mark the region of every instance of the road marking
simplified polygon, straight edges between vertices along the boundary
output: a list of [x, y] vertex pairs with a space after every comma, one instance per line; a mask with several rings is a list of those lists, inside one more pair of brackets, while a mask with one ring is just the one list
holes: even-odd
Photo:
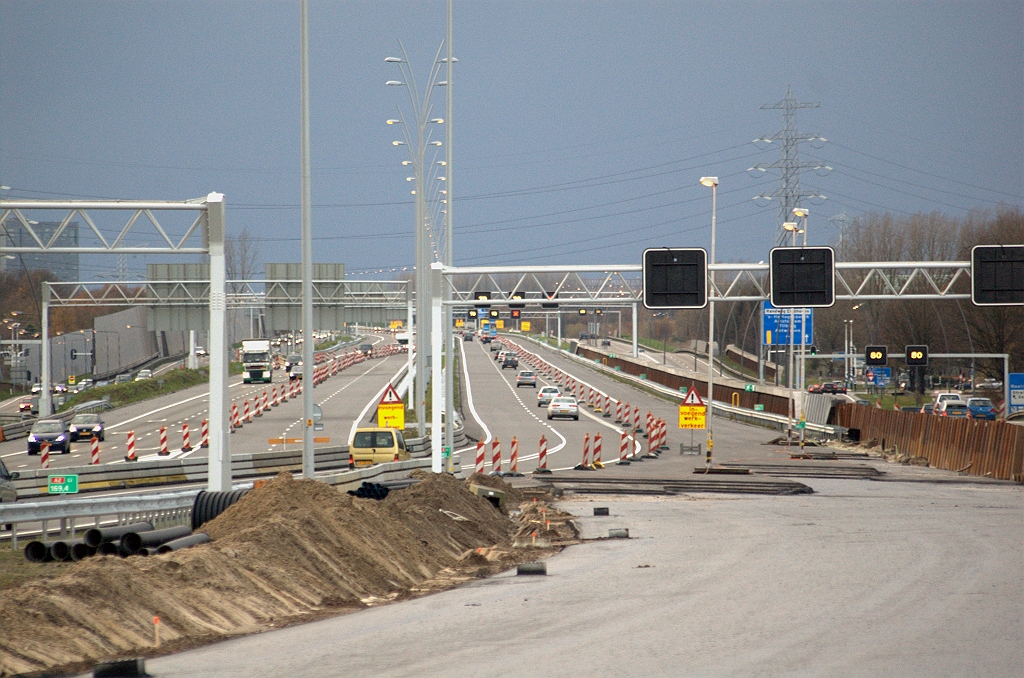
[[[407, 366], [404, 361], [400, 368], [376, 394], [371, 399], [363, 409], [355, 421], [354, 419], [348, 438], [348, 445], [351, 445], [357, 428], [359, 424], [366, 416], [370, 408], [378, 404], [384, 392], [392, 382]], [[382, 363], [379, 363], [359, 376], [357, 379], [367, 374]]]

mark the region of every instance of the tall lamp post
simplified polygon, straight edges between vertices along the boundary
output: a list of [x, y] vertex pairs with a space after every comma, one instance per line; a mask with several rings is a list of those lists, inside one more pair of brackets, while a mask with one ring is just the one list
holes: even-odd
[[[709, 279], [710, 283], [708, 291], [709, 318], [708, 361], [707, 435], [707, 447], [709, 463], [713, 448], [713, 357], [714, 335], [714, 272], [709, 270]], [[717, 177], [702, 177], [700, 181], [701, 185], [712, 188], [712, 209], [710, 259], [709, 265], [713, 266], [715, 262], [716, 228], [717, 188], [719, 182]]]
[[[789, 318], [789, 336], [788, 365], [787, 370], [789, 397], [788, 420], [789, 418], [787, 437], [791, 439], [794, 422], [796, 415], [796, 410], [794, 394], [794, 373], [795, 331], [795, 311], [793, 307], [790, 307]], [[783, 229], [792, 233], [792, 246], [796, 247], [796, 237], [799, 230], [797, 222], [784, 222]]]
[[[414, 382], [415, 409], [419, 436], [425, 435], [425, 406], [428, 359], [441, 357], [429, 356], [431, 325], [430, 265], [434, 259], [426, 230], [429, 211], [426, 201], [426, 185], [428, 178], [425, 172], [425, 154], [428, 146], [442, 146], [442, 141], [430, 141], [430, 124], [444, 124], [444, 119], [431, 117], [431, 96], [435, 86], [447, 86], [447, 81], [438, 80], [442, 66], [447, 60], [439, 59], [443, 47], [439, 47], [430, 71], [427, 87], [421, 98], [404, 45], [399, 42], [403, 57], [387, 57], [384, 62], [397, 64], [405, 80], [388, 80], [385, 85], [406, 88], [409, 94], [415, 128], [415, 138], [411, 133], [399, 108], [399, 119], [386, 120], [388, 125], [401, 124], [405, 140], [392, 141], [393, 146], [408, 146], [411, 159], [402, 163], [412, 166], [414, 176], [406, 179], [414, 181], [416, 238], [416, 366]], [[441, 384], [437, 384], [435, 397], [440, 397]]]

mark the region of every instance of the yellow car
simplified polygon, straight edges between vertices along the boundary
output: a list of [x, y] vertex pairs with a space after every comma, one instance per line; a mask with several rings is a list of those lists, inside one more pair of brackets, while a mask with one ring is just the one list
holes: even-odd
[[350, 446], [350, 451], [355, 468], [365, 467], [381, 463], [391, 462], [396, 460], [408, 460], [410, 457], [401, 431], [391, 428], [361, 428], [356, 430]]

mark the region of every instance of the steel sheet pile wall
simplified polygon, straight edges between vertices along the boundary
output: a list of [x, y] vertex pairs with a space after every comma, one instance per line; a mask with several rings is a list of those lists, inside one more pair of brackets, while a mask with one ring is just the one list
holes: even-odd
[[849, 403], [836, 406], [837, 424], [852, 429], [860, 429], [861, 441], [875, 439], [880, 445], [884, 439], [886, 448], [898, 447], [899, 451], [909, 455], [926, 458], [931, 467], [947, 470], [961, 471], [974, 475], [1024, 482], [1024, 427], [997, 421], [951, 418], [912, 412], [893, 411]]
[[[635, 376], [646, 375], [647, 380], [684, 392], [692, 385], [702, 397], [707, 398], [707, 380], [696, 380], [670, 372], [652, 365], [642, 365], [628, 359], [607, 357], [603, 354], [589, 349], [584, 346], [578, 346], [577, 354], [592, 360], [597, 360], [610, 367], [618, 367], [621, 371]], [[784, 416], [788, 414], [789, 407], [787, 398], [757, 391], [745, 391], [715, 382], [714, 389], [715, 401], [731, 404], [734, 392], [740, 395], [739, 407], [753, 410], [756, 404], [764, 404], [764, 411]]]

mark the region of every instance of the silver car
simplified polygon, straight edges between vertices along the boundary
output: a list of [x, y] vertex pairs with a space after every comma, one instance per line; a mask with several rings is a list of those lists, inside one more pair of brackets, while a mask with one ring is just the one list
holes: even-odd
[[17, 472], [10, 473], [1, 459], [0, 462], [0, 503], [12, 503], [16, 501], [18, 497], [16, 488], [13, 481], [21, 475]]
[[541, 388], [537, 395], [538, 402], [538, 406], [545, 407], [550, 404], [553, 398], [561, 396], [561, 392], [559, 388], [554, 386], [546, 386]]
[[579, 419], [578, 405], [576, 399], [572, 397], [555, 397], [548, 406], [547, 417], [550, 421], [556, 417], [569, 417], [575, 420]]

